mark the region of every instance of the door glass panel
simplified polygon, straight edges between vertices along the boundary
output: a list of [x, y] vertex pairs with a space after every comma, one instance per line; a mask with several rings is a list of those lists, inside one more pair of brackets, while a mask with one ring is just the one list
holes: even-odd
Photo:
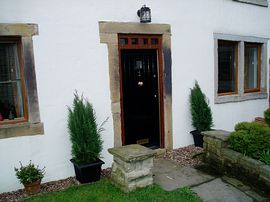
[[152, 38], [151, 41], [152, 46], [153, 45], [157, 45], [158, 43], [158, 39], [156, 38]]
[[131, 44], [136, 45], [134, 44], [138, 44], [138, 39], [136, 38], [132, 38], [131, 40]]
[[121, 45], [127, 45], [128, 43], [128, 38], [120, 38], [119, 43]]
[[143, 45], [147, 45], [148, 43], [148, 39], [146, 38], [142, 38], [141, 40]]

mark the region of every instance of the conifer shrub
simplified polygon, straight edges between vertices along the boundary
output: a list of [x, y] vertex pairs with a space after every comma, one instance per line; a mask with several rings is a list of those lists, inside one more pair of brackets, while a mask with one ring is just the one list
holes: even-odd
[[75, 90], [73, 103], [72, 108], [68, 106], [68, 126], [72, 148], [71, 152], [72, 154], [72, 158], [76, 163], [80, 164], [92, 162], [99, 158], [102, 150], [102, 144], [103, 142], [101, 138], [101, 133], [103, 130], [103, 125], [105, 121], [98, 127], [96, 118], [96, 114], [91, 103], [88, 102], [83, 96], [82, 94], [80, 98], [77, 92]]
[[202, 93], [201, 89], [197, 81], [196, 81], [194, 86], [191, 90], [190, 99], [189, 97], [190, 105], [190, 109], [192, 117], [192, 124], [194, 128], [200, 132], [210, 130], [213, 125], [213, 122], [211, 109], [209, 105], [208, 99], [206, 97], [204, 93]]
[[262, 153], [270, 149], [270, 128], [266, 125], [254, 122], [248, 123], [250, 122], [242, 122], [235, 125], [235, 131], [230, 134], [229, 139], [229, 146], [234, 150], [244, 154], [245, 155], [255, 159], [261, 159]]
[[269, 108], [265, 111], [264, 112], [264, 117], [265, 121], [269, 127], [270, 125], [270, 108]]

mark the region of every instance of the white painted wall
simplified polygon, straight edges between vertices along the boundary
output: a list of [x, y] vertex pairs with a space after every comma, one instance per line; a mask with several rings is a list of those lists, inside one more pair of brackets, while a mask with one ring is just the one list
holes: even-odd
[[74, 88], [83, 93], [93, 104], [97, 112], [98, 122], [102, 122], [107, 116], [111, 117], [105, 126], [106, 130], [103, 134], [104, 148], [102, 155], [107, 167], [111, 165], [112, 157], [108, 154], [107, 149], [113, 146], [113, 129], [110, 105], [109, 77], [107, 57], [107, 48], [105, 44], [100, 44], [99, 39], [98, 21], [138, 22], [137, 11], [144, 3], [152, 9], [152, 23], [166, 23], [171, 25], [172, 33], [172, 67], [173, 89], [173, 136], [175, 148], [192, 144], [190, 132], [191, 128], [188, 100], [189, 90], [197, 79], [202, 89], [209, 98], [213, 113], [216, 128], [232, 130], [235, 123], [242, 121], [250, 121], [256, 116], [261, 116], [268, 105], [267, 99], [215, 105], [214, 100], [214, 48], [213, 32], [220, 33], [264, 37], [270, 37], [270, 8], [266, 8], [239, 3], [228, 0], [198, 0], [180, 1], [174, 0], [166, 2], [159, 0], [132, 1], [118, 0], [110, 1], [102, 0], [96, 1], [82, 0], [78, 1], [70, 0], [26, 0], [22, 1], [12, 0], [0, 0], [0, 23], [37, 23], [39, 27], [39, 35], [33, 37], [36, 69], [41, 119], [45, 127], [45, 135], [0, 139], [0, 192], [8, 191], [22, 188], [15, 176], [14, 166], [19, 166], [19, 160], [26, 164], [30, 159], [41, 166], [46, 166], [46, 173], [44, 181], [55, 180], [75, 175], [70, 160], [70, 144], [67, 129], [67, 106], [72, 104]]

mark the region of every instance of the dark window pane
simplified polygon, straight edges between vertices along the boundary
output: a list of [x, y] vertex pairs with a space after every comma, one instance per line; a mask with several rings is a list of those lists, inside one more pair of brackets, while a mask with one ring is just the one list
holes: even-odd
[[142, 37], [141, 42], [143, 45], [147, 45], [148, 43], [148, 39], [147, 38], [143, 38]]
[[23, 105], [23, 99], [21, 91], [21, 82], [19, 81], [15, 82], [5, 83], [0, 83], [0, 112], [3, 120], [4, 119], [8, 119], [13, 120], [11, 119], [19, 118], [24, 116]]
[[245, 59], [244, 86], [245, 90], [259, 88], [258, 83], [259, 77], [258, 79], [259, 57], [258, 59], [259, 51], [259, 45], [245, 44]]
[[19, 62], [17, 44], [15, 43], [0, 43], [0, 121], [7, 119], [12, 120], [12, 119], [24, 117], [24, 110], [23, 103], [22, 88], [20, 74], [20, 66]]
[[128, 38], [120, 38], [119, 43], [121, 45], [127, 45], [128, 43]]
[[132, 38], [131, 40], [131, 44], [136, 45], [134, 44], [138, 44], [138, 39], [136, 38]]
[[219, 41], [218, 44], [218, 93], [232, 93], [236, 91], [237, 80], [236, 76], [237, 68], [237, 42], [221, 41]]
[[152, 46], [153, 45], [157, 45], [158, 43], [158, 39], [156, 38], [152, 38], [151, 41]]

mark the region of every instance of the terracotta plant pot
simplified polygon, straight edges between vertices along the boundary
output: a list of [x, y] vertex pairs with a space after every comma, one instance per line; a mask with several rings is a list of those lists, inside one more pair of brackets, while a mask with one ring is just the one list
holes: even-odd
[[39, 192], [40, 190], [40, 188], [41, 180], [38, 180], [34, 182], [29, 184], [24, 184], [25, 189], [28, 195], [35, 194]]

